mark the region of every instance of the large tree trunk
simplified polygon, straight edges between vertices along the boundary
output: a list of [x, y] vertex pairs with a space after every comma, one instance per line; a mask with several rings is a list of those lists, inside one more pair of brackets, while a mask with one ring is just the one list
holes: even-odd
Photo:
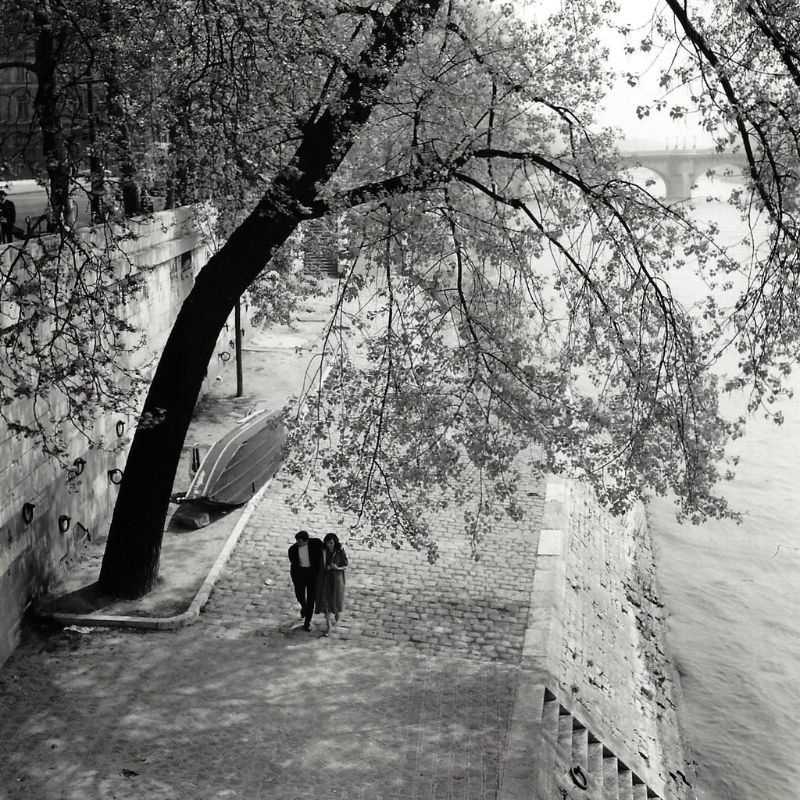
[[290, 164], [278, 174], [252, 214], [236, 229], [222, 249], [202, 269], [175, 322], [156, 371], [133, 440], [110, 529], [99, 580], [100, 588], [114, 595], [133, 598], [148, 593], [156, 580], [162, 539], [171, 489], [179, 462], [183, 442], [215, 342], [236, 301], [301, 221], [323, 212], [316, 195], [337, 170], [409, 50], [423, 37], [439, 9], [440, 0], [400, 0], [374, 31], [360, 58], [360, 68], [349, 73], [337, 98], [304, 127], [301, 142]]
[[189, 97], [180, 93], [174, 100], [174, 118], [169, 130], [169, 171], [167, 177], [167, 194], [165, 208], [191, 204], [197, 200], [196, 183], [197, 162], [189, 145], [193, 141], [192, 122], [192, 106]]
[[91, 63], [88, 72], [89, 76], [87, 83], [87, 122], [89, 146], [90, 192], [90, 218], [93, 224], [101, 220], [102, 206], [102, 200], [105, 188], [104, 175], [104, 165], [101, 155], [98, 137], [98, 123], [94, 91], [93, 71]]
[[99, 581], [101, 589], [119, 596], [136, 597], [149, 592], [156, 578], [162, 537], [172, 487], [187, 430], [218, 335], [239, 297], [298, 223], [299, 215], [283, 213], [265, 218], [260, 207], [237, 229], [219, 253], [212, 258], [199, 274], [195, 285], [181, 308], [158, 364], [132, 444], [115, 508]]
[[119, 166], [123, 208], [126, 217], [131, 217], [142, 213], [142, 202], [141, 189], [138, 178], [138, 173], [134, 159], [130, 130], [127, 123], [126, 112], [123, 106], [122, 98], [123, 92], [117, 81], [112, 76], [106, 75], [105, 79], [107, 90], [108, 116], [112, 129], [112, 134], [116, 147]]

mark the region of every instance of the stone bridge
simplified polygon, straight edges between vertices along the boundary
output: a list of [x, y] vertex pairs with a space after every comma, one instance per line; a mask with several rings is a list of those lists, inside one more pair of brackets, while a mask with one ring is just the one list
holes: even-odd
[[646, 168], [657, 174], [665, 183], [666, 201], [672, 203], [688, 200], [691, 196], [693, 184], [709, 170], [714, 170], [719, 174], [726, 170], [733, 171], [733, 175], [740, 175], [747, 164], [745, 155], [740, 152], [718, 152], [712, 148], [706, 149], [679, 149], [629, 152], [624, 155], [624, 163], [629, 166]]

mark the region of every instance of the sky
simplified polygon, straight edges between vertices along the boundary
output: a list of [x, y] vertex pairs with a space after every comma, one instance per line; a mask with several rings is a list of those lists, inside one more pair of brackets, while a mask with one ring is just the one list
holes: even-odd
[[[650, 117], [639, 119], [636, 113], [637, 106], [649, 104], [662, 93], [658, 85], [660, 69], [666, 65], [666, 56], [659, 57], [655, 52], [648, 54], [636, 53], [632, 55], [625, 54], [623, 39], [616, 32], [606, 31], [602, 38], [609, 51], [609, 64], [619, 73], [630, 71], [641, 75], [639, 85], [631, 88], [622, 76], [607, 99], [606, 106], [598, 114], [599, 120], [604, 124], [620, 128], [625, 132], [624, 150], [703, 149], [714, 146], [711, 137], [701, 129], [695, 119], [671, 120], [666, 111], [652, 112]], [[647, 35], [653, 13], [665, 5], [659, 0], [616, 0], [620, 8], [614, 19], [619, 24], [626, 23], [633, 29], [629, 41], [634, 45]], [[561, 8], [561, 0], [516, 0], [517, 8], [523, 15], [530, 14], [536, 16]], [[675, 102], [687, 106], [691, 105], [687, 93], [673, 95]]]
[[[609, 63], [620, 73], [630, 71], [641, 75], [639, 85], [631, 88], [621, 76], [608, 100], [605, 110], [599, 116], [604, 123], [621, 127], [626, 133], [626, 149], [686, 149], [713, 147], [713, 142], [710, 136], [700, 128], [696, 117], [672, 121], [666, 111], [652, 112], [650, 116], [640, 120], [636, 113], [637, 106], [649, 104], [662, 93], [658, 83], [661, 70], [666, 66], [673, 53], [624, 54], [621, 36], [610, 33], [606, 38], [609, 51]], [[630, 37], [631, 43], [635, 45], [648, 34], [651, 18], [655, 10], [664, 6], [657, 0], [618, 0], [620, 10], [616, 17], [617, 23], [626, 23], [633, 29]], [[670, 95], [672, 102], [687, 106], [692, 105], [687, 91]]]

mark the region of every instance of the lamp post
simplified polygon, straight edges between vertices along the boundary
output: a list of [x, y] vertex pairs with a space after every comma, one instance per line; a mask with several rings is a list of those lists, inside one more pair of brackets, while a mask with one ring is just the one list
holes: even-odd
[[235, 333], [234, 339], [235, 343], [236, 382], [236, 397], [241, 397], [243, 393], [242, 347], [241, 309], [241, 299], [237, 298], [234, 315]]

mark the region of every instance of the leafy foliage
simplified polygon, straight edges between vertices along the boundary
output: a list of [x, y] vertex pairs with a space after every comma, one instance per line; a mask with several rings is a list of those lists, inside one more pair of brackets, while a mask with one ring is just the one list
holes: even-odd
[[[701, 323], [673, 298], [668, 281], [691, 258], [729, 260], [710, 234], [620, 175], [612, 131], [601, 131], [591, 116], [608, 79], [595, 35], [598, 17], [584, 8], [525, 26], [512, 16], [490, 17], [451, 5], [449, 17], [402, 70], [362, 144], [355, 147], [343, 175], [350, 183], [359, 178], [378, 196], [352, 216], [353, 269], [338, 310], [362, 337], [355, 348], [331, 332], [327, 342], [332, 371], [316, 392], [315, 425], [298, 424], [293, 433], [290, 469], [307, 480], [329, 479], [329, 500], [394, 539], [436, 552], [425, 525], [426, 509], [449, 504], [466, 508], [465, 528], [475, 546], [504, 513], [516, 514], [515, 489], [520, 469], [544, 468], [586, 477], [612, 509], [622, 512], [646, 490], [677, 495], [681, 513], [698, 522], [708, 516], [735, 515], [714, 487], [729, 474], [724, 445], [741, 430], [741, 420], [725, 421], [718, 410], [718, 380], [710, 368], [728, 320], [726, 310], [707, 303]], [[373, 186], [365, 169], [392, 175]], [[352, 197], [355, 191], [341, 187], [333, 199]]]
[[302, 239], [295, 237], [288, 241], [272, 259], [269, 270], [262, 272], [251, 284], [247, 294], [252, 307], [250, 311], [250, 320], [253, 325], [266, 328], [274, 324], [293, 325], [295, 312], [304, 299], [320, 294], [323, 290], [318, 279], [304, 271], [303, 256], [301, 251]]
[[0, 379], [0, 416], [11, 432], [37, 440], [45, 453], [67, 466], [74, 456], [64, 435], [69, 426], [78, 431], [88, 447], [100, 446], [102, 437], [96, 423], [104, 411], [135, 411], [135, 399], [145, 385], [136, 354], [143, 338], [131, 318], [129, 302], [139, 294], [143, 273], [128, 261], [116, 245], [102, 250], [87, 238], [71, 237], [60, 242], [53, 240], [30, 245], [24, 250], [9, 250], [0, 269], [4, 315], [0, 339], [4, 355]]
[[783, 418], [770, 408], [786, 391], [786, 380], [796, 360], [798, 292], [797, 283], [799, 144], [800, 52], [797, 48], [800, 15], [795, 3], [758, 0], [717, 2], [700, 11], [673, 0], [668, 0], [665, 13], [652, 19], [652, 38], [671, 55], [660, 79], [666, 95], [655, 104], [678, 116], [688, 111], [668, 96], [677, 87], [685, 87], [686, 101], [715, 141], [718, 150], [742, 153], [747, 158], [746, 187], [733, 190], [729, 201], [740, 210], [745, 236], [733, 245], [750, 253], [744, 260], [717, 256], [702, 265], [712, 282], [709, 308], [713, 314], [720, 299], [727, 299], [732, 311], [728, 320], [728, 341], [738, 353], [738, 372], [730, 377], [726, 389], [750, 389], [750, 411], [762, 410], [778, 422]]
[[[680, 208], [667, 206], [625, 177], [616, 148], [617, 132], [599, 127], [594, 112], [614, 78], [597, 33], [613, 12], [613, 4], [564, 1], [559, 12], [523, 21], [509, 4], [478, 1], [349, 3], [228, 0], [213, 5], [193, 0], [148, 0], [135, 6], [117, 0], [85, 7], [80, 21], [62, 5], [48, 5], [78, 54], [90, 55], [110, 99], [102, 134], [125, 182], [131, 157], [155, 140], [164, 143], [150, 159], [178, 203], [214, 197], [223, 245], [201, 275], [193, 301], [229, 306], [248, 286], [266, 314], [285, 319], [301, 286], [290, 237], [306, 219], [343, 217], [350, 268], [342, 285], [322, 356], [331, 371], [314, 381], [312, 414], [296, 415], [289, 466], [293, 475], [327, 482], [329, 500], [395, 541], [436, 552], [424, 523], [426, 509], [450, 503], [465, 507], [465, 530], [476, 545], [503, 514], [517, 514], [514, 492], [520, 470], [544, 468], [583, 476], [617, 512], [647, 489], [676, 495], [681, 513], [695, 520], [733, 513], [718, 493], [718, 482], [730, 475], [725, 444], [741, 432], [742, 420], [724, 420], [717, 405], [722, 384], [714, 368], [721, 352], [734, 345], [741, 354], [739, 369], [726, 388], [751, 385], [754, 406], [780, 393], [796, 347], [796, 63], [792, 46], [798, 16], [785, 4], [721, 2], [707, 21], [675, 1], [636, 46], [646, 52], [675, 42], [690, 46], [690, 59], [673, 61], [661, 84], [697, 83], [691, 98], [723, 145], [734, 127], [750, 161], [751, 189], [734, 197], [745, 215], [764, 214], [773, 229], [767, 247], [743, 265], [720, 243], [715, 226], [699, 226]], [[699, 307], [685, 308], [672, 295], [670, 280], [696, 263], [711, 290]], [[681, 117], [687, 106], [656, 99], [653, 107]], [[162, 407], [170, 385], [157, 376], [151, 394]]]

